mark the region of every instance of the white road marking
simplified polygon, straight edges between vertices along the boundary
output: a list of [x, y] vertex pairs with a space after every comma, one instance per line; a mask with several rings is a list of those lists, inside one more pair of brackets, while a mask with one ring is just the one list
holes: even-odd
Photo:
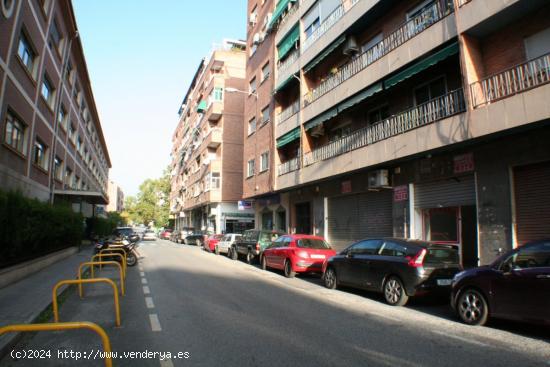
[[162, 330], [159, 319], [157, 314], [149, 314], [149, 315], [151, 326], [152, 331], [157, 332]]
[[145, 278], [141, 278], [142, 285], [143, 284], [147, 284], [147, 279]]
[[145, 273], [142, 271], [140, 271], [140, 276], [143, 277], [145, 276]]
[[476, 340], [470, 339], [456, 335], [451, 334], [446, 332], [431, 330], [432, 333], [436, 334], [441, 335], [447, 338], [455, 339], [459, 341], [484, 347], [490, 347], [490, 345]]
[[143, 286], [143, 293], [146, 294], [150, 294], [150, 290], [148, 286]]
[[165, 360], [160, 360], [160, 366], [163, 367], [174, 367], [173, 363], [172, 363], [171, 359], [163, 359]]
[[153, 301], [152, 297], [145, 297], [145, 300], [147, 308], [151, 309], [155, 307]]

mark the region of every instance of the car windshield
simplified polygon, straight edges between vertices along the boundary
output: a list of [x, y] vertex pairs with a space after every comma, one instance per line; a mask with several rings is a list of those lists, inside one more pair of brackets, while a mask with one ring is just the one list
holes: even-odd
[[301, 248], [322, 249], [329, 249], [331, 248], [329, 244], [325, 241], [320, 239], [313, 239], [307, 238], [305, 239], [301, 239], [297, 240], [297, 246]]
[[425, 263], [446, 263], [459, 264], [459, 255], [458, 250], [454, 247], [431, 247], [427, 249], [427, 253], [425, 259]]
[[267, 242], [276, 240], [279, 236], [279, 234], [277, 233], [262, 232], [260, 235], [260, 237], [259, 241], [262, 242]]
[[133, 230], [130, 228], [116, 228], [113, 234], [116, 236], [129, 236], [133, 234]]

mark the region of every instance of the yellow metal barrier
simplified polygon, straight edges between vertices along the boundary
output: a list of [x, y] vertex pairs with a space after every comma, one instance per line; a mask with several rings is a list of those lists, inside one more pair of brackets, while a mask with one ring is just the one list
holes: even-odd
[[[101, 254], [96, 254], [92, 256], [91, 261], [93, 262], [97, 261], [94, 259], [98, 258], [101, 261], [102, 258], [109, 257], [113, 257], [113, 256], [117, 257], [121, 259], [121, 263], [123, 264], [124, 276], [126, 275], [126, 266], [125, 268], [126, 261], [125, 256], [121, 255], [123, 254], [117, 253], [103, 254], [99, 253]], [[100, 268], [101, 270], [101, 265]]]
[[52, 291], [53, 307], [54, 319], [56, 323], [59, 322], [58, 306], [57, 299], [57, 290], [61, 285], [70, 284], [77, 284], [100, 283], [106, 283], [110, 284], [113, 289], [115, 306], [116, 326], [119, 327], [120, 325], [120, 309], [118, 293], [118, 289], [115, 283], [111, 279], [105, 278], [96, 278], [94, 279], [64, 280], [57, 283], [54, 287]]
[[125, 275], [127, 270], [126, 251], [122, 248], [111, 248], [113, 247], [101, 250], [100, 250], [99, 254], [101, 254], [114, 253], [112, 254], [118, 253], [122, 255], [122, 261], [124, 269], [124, 271]]
[[[125, 279], [123, 275], [122, 266], [118, 262], [114, 261], [100, 261], [98, 262], [87, 262], [79, 264], [78, 275], [78, 279], [82, 279], [82, 268], [85, 266], [90, 266], [91, 270], [92, 278], [95, 278], [94, 269], [95, 265], [116, 265], [119, 269], [119, 274], [121, 290], [121, 295], [125, 296]], [[82, 299], [83, 296], [83, 291], [82, 284], [79, 284], [79, 294]]]
[[61, 323], [28, 324], [8, 325], [0, 328], [0, 335], [10, 332], [25, 332], [48, 331], [70, 330], [77, 329], [88, 329], [97, 333], [101, 338], [105, 354], [104, 359], [106, 367], [112, 367], [112, 362], [111, 355], [112, 351], [109, 338], [105, 331], [97, 324], [89, 322], [65, 322]]

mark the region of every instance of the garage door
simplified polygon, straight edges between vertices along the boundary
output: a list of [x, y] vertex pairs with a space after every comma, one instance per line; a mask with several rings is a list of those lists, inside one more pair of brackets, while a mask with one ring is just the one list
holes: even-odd
[[516, 232], [517, 242], [521, 245], [533, 240], [550, 238], [550, 162], [542, 163], [514, 168], [514, 184], [515, 206]]
[[391, 190], [383, 190], [378, 192], [373, 192], [342, 196], [328, 199], [328, 239], [331, 245], [338, 251], [346, 247], [353, 242], [368, 237], [387, 237], [392, 236], [393, 232], [392, 215], [392, 202], [393, 198]]
[[430, 208], [453, 207], [469, 205], [476, 205], [476, 199], [475, 182], [473, 174], [468, 176], [460, 177], [451, 179], [425, 183], [415, 184], [414, 189], [414, 204], [416, 208]]

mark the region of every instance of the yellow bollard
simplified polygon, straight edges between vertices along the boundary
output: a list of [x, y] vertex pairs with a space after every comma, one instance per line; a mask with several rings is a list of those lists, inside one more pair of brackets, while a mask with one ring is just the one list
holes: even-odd
[[105, 355], [105, 367], [112, 367], [112, 362], [111, 355], [112, 351], [109, 338], [104, 329], [95, 323], [87, 322], [64, 322], [62, 323], [27, 324], [8, 325], [0, 328], [0, 335], [10, 332], [25, 332], [48, 331], [70, 330], [79, 329], [88, 329], [97, 333], [101, 338]]
[[61, 285], [68, 284], [80, 284], [97, 283], [101, 283], [101, 282], [110, 284], [112, 286], [114, 293], [115, 310], [116, 322], [116, 326], [120, 328], [120, 308], [118, 294], [118, 289], [115, 283], [111, 279], [105, 278], [96, 278], [94, 279], [89, 279], [67, 280], [63, 280], [57, 283], [54, 287], [52, 291], [53, 308], [54, 318], [55, 322], [59, 322], [58, 306], [57, 299], [57, 290]]
[[114, 253], [112, 254], [118, 253], [122, 255], [122, 258], [124, 270], [124, 271], [126, 275], [127, 268], [126, 255], [126, 251], [122, 248], [113, 248], [111, 247], [106, 249], [100, 250], [99, 254], [110, 253]]
[[[97, 261], [94, 259], [98, 258], [101, 261], [102, 258], [107, 257], [111, 257], [115, 256], [121, 259], [121, 263], [123, 264], [123, 268], [124, 278], [126, 274], [126, 266], [125, 268], [126, 261], [125, 256], [124, 256], [119, 253], [101, 254], [101, 253], [92, 256], [91, 261], [93, 262]], [[93, 267], [92, 270], [92, 276], [94, 275], [93, 271]], [[100, 268], [101, 270], [101, 265]]]
[[[119, 274], [121, 290], [121, 295], [125, 296], [125, 279], [123, 275], [122, 266], [118, 262], [114, 261], [101, 261], [97, 262], [87, 262], [79, 264], [78, 275], [78, 279], [82, 279], [82, 268], [85, 266], [89, 266], [93, 269], [97, 265], [116, 265], [119, 269]], [[83, 297], [83, 293], [82, 284], [79, 284], [79, 294], [82, 299]], [[92, 269], [92, 278], [94, 278], [94, 273]]]

